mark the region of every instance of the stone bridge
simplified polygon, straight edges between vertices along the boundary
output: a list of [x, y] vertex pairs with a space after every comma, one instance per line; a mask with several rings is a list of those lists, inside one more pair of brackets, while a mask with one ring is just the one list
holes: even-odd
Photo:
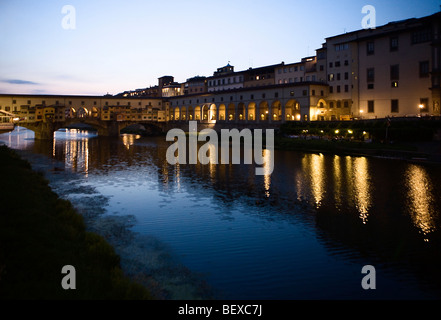
[[83, 117], [79, 118], [67, 118], [62, 121], [54, 121], [53, 119], [49, 118], [42, 121], [35, 122], [21, 121], [17, 122], [16, 125], [24, 127], [35, 132], [35, 139], [53, 139], [54, 132], [62, 128], [65, 128], [77, 124], [85, 124], [97, 130], [99, 136], [119, 136], [121, 130], [131, 125], [138, 124], [154, 129], [156, 131], [164, 132], [166, 128], [165, 123], [153, 121], [130, 121], [104, 120], [94, 117]]

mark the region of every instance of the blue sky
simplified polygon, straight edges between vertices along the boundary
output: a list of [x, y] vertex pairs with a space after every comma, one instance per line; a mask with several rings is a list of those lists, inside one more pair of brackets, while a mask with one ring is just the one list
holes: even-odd
[[[441, 0], [403, 1], [337, 0], [333, 1], [313, 0], [188, 0], [149, 1], [131, 0], [122, 1], [66, 0], [62, 1], [0, 0], [0, 93], [35, 94], [83, 94], [100, 95], [156, 85], [158, 76], [173, 75], [178, 83], [196, 75], [209, 76], [218, 68], [230, 62], [238, 71], [282, 62], [297, 62], [303, 57], [314, 54], [327, 37], [360, 29], [363, 16], [361, 12], [363, 5], [373, 5], [376, 10], [376, 23], [378, 27], [392, 21], [429, 15], [440, 10]], [[75, 8], [75, 29], [63, 29], [62, 22], [69, 13], [62, 14], [62, 7], [69, 4]]]

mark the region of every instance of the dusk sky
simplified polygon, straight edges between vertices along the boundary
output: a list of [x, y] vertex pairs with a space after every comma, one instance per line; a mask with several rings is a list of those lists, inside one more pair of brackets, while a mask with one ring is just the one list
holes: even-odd
[[[361, 11], [364, 5], [373, 5], [376, 10], [376, 25], [380, 26], [392, 21], [423, 17], [440, 11], [441, 0], [396, 0], [392, 1], [340, 0], [333, 1], [313, 0], [225, 0], [111, 1], [62, 1], [0, 0], [0, 93], [33, 94], [78, 94], [93, 95], [116, 94], [123, 91], [156, 85], [158, 76], [172, 75], [178, 83], [194, 76], [211, 76], [216, 69], [230, 63], [238, 71], [282, 62], [289, 63], [300, 61], [302, 57], [313, 55], [327, 37], [360, 29], [364, 15]], [[75, 29], [63, 28], [62, 20], [69, 14], [61, 12], [64, 5], [71, 5], [75, 10]]]

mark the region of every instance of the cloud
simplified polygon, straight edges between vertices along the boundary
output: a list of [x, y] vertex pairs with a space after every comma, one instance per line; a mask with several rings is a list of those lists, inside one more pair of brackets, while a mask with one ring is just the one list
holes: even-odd
[[6, 83], [10, 84], [27, 85], [36, 85], [40, 84], [32, 81], [31, 81], [15, 79], [5, 79], [7, 80], [2, 80], [0, 81]]

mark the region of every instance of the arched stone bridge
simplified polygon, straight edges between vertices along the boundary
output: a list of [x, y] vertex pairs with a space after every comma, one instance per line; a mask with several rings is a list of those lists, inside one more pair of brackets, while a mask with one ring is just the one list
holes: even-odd
[[20, 121], [15, 124], [24, 127], [35, 132], [35, 139], [53, 139], [54, 132], [62, 128], [65, 128], [75, 124], [84, 124], [92, 127], [97, 130], [99, 136], [117, 136], [120, 134], [121, 130], [131, 125], [140, 124], [146, 127], [152, 127], [157, 131], [164, 132], [166, 128], [165, 123], [153, 121], [139, 120], [141, 121], [128, 121], [104, 120], [94, 117], [80, 117], [76, 118], [67, 118], [62, 121], [55, 121], [51, 118], [45, 119], [42, 121], [34, 122]]

